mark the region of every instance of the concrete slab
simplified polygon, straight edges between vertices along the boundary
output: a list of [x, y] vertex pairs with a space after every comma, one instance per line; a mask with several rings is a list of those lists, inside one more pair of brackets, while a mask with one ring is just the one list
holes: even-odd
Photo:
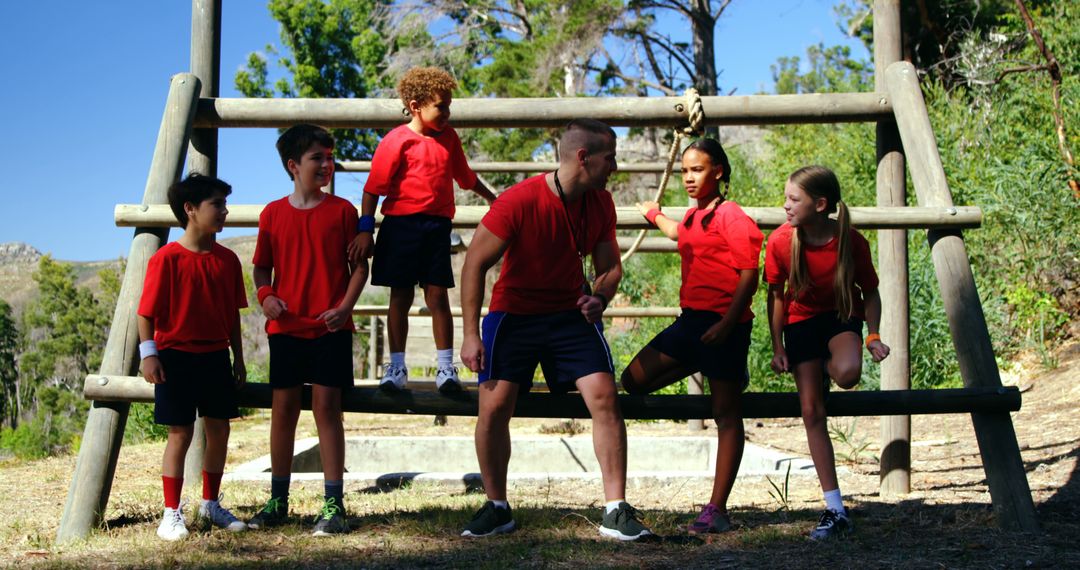
[[[481, 485], [473, 437], [419, 436], [350, 438], [346, 440], [346, 481], [372, 489], [387, 490], [415, 484], [429, 484], [477, 491]], [[711, 481], [714, 473], [716, 442], [714, 437], [674, 436], [670, 437], [629, 437], [628, 442], [628, 484], [632, 486], [649, 482], [691, 478]], [[514, 438], [508, 483], [529, 484], [560, 480], [601, 480], [590, 437], [531, 436]], [[786, 476], [789, 468], [792, 476], [815, 475], [812, 462], [799, 456], [747, 443], [740, 469], [739, 477]], [[292, 476], [294, 480], [322, 480], [321, 463], [317, 437], [296, 441]], [[225, 476], [226, 480], [270, 481], [270, 456], [265, 456], [239, 466]]]

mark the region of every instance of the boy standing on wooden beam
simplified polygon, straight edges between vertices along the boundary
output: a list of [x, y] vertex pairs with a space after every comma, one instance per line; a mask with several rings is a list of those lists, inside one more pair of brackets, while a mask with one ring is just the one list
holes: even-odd
[[301, 407], [302, 386], [311, 383], [312, 411], [317, 425], [325, 488], [324, 506], [315, 527], [315, 537], [348, 532], [343, 501], [344, 437], [342, 418], [342, 392], [353, 385], [352, 341], [354, 329], [352, 310], [367, 279], [367, 260], [354, 267], [348, 262], [346, 248], [355, 237], [358, 219], [356, 210], [348, 201], [321, 191], [331, 181], [334, 170], [334, 140], [328, 132], [318, 126], [301, 124], [289, 128], [276, 142], [283, 165], [295, 187], [290, 195], [268, 204], [261, 214], [254, 260], [254, 281], [266, 322], [270, 353], [269, 377], [272, 389], [271, 444], [271, 499], [248, 523], [254, 530], [283, 523], [287, 518], [295, 430]]
[[[483, 537], [509, 532], [517, 528], [507, 501], [507, 474], [511, 448], [509, 426], [519, 392], [529, 391], [537, 364], [541, 366], [551, 392], [580, 391], [592, 418], [594, 448], [601, 468], [606, 504], [599, 533], [620, 540], [634, 540], [652, 533], [637, 520], [637, 511], [625, 501], [627, 446], [625, 426], [619, 407], [610, 350], [602, 333], [602, 314], [623, 276], [615, 233], [616, 214], [612, 197], [605, 189], [609, 177], [616, 169], [616, 135], [610, 127], [596, 120], [580, 119], [569, 122], [560, 140], [558, 170], [522, 181], [502, 194], [476, 229], [462, 272], [463, 341], [461, 355], [463, 364], [479, 374], [479, 407], [475, 441], [484, 486], [488, 500], [463, 531], [462, 536]], [[502, 257], [503, 265], [481, 333], [479, 323], [486, 272]], [[592, 256], [592, 268], [586, 266], [586, 256]]]
[[[457, 369], [453, 363], [453, 323], [447, 290], [454, 286], [450, 255], [451, 221], [455, 213], [454, 182], [463, 188], [470, 189], [490, 203], [496, 198], [470, 168], [455, 130], [449, 126], [450, 106], [456, 82], [445, 70], [427, 67], [410, 69], [397, 84], [398, 94], [411, 116], [411, 121], [394, 129], [383, 138], [376, 149], [362, 199], [359, 234], [348, 250], [354, 263], [372, 256], [372, 284], [391, 288], [387, 326], [391, 357], [379, 386], [383, 391], [396, 392], [406, 388], [408, 372], [405, 358], [409, 313], [417, 284], [423, 289], [425, 302], [431, 314], [437, 360], [436, 385], [441, 393], [451, 394], [461, 390]], [[374, 214], [381, 195], [385, 197], [382, 203], [383, 220], [377, 242], [373, 237], [375, 226]]]
[[[167, 201], [185, 231], [178, 241], [165, 245], [150, 259], [138, 312], [139, 347], [143, 377], [155, 387], [155, 423], [168, 425], [168, 437], [163, 459], [162, 479], [165, 499], [164, 514], [156, 534], [167, 541], [184, 540], [188, 535], [181, 504], [184, 468], [184, 459], [193, 437], [196, 410], [204, 419], [206, 443], [203, 462], [203, 499], [196, 515], [231, 531], [243, 531], [248, 527], [220, 504], [220, 485], [225, 465], [230, 428], [229, 420], [239, 416], [236, 390], [246, 379], [238, 309], [248, 307], [241, 267], [236, 254], [215, 242], [215, 235], [222, 230], [228, 211], [225, 204], [232, 187], [216, 178], [194, 174], [169, 188]], [[233, 353], [232, 363], [229, 358], [230, 345]]]

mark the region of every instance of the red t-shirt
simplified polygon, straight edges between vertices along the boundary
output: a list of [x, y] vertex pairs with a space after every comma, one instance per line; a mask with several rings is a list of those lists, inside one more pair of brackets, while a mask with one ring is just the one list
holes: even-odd
[[[792, 324], [823, 313], [837, 310], [834, 289], [834, 283], [838, 252], [838, 240], [834, 238], [824, 245], [814, 246], [804, 243], [802, 248], [810, 278], [810, 284], [800, 296], [793, 300], [785, 290], [785, 324]], [[852, 229], [850, 235], [855, 272], [854, 279], [854, 316], [863, 319], [865, 294], [876, 290], [879, 282], [873, 265], [868, 242], [860, 233]], [[771, 285], [785, 284], [790, 274], [791, 238], [793, 227], [786, 223], [770, 234], [766, 248], [766, 281]]]
[[[702, 229], [702, 220], [710, 211], [689, 208], [678, 228], [678, 249], [681, 257], [682, 283], [680, 290], [680, 307], [726, 314], [729, 309], [739, 281], [739, 270], [757, 269], [764, 236], [755, 223], [735, 202], [728, 200], [716, 207], [714, 214], [707, 227]], [[753, 319], [753, 313], [748, 306], [739, 321], [745, 322]], [[690, 228], [686, 227], [686, 221], [690, 219]]]
[[431, 137], [417, 134], [406, 125], [401, 125], [388, 133], [377, 146], [364, 192], [385, 196], [381, 208], [382, 215], [408, 215], [417, 213], [452, 218], [455, 212], [453, 180], [462, 188], [471, 189], [476, 185], [477, 177], [468, 164], [458, 134], [450, 127]]
[[[254, 266], [273, 269], [272, 286], [277, 296], [287, 304], [287, 311], [277, 319], [266, 321], [266, 331], [269, 335], [284, 334], [306, 338], [316, 338], [329, 332], [324, 322], [317, 319], [320, 314], [339, 305], [345, 296], [350, 278], [350, 271], [347, 259], [347, 245], [356, 237], [358, 217], [356, 208], [346, 200], [332, 195], [326, 195], [321, 203], [310, 209], [297, 209], [290, 204], [287, 197], [269, 203], [260, 214], [258, 238], [253, 260]], [[346, 330], [355, 330], [350, 317]]]
[[615, 209], [611, 194], [604, 190], [588, 190], [582, 198], [565, 209], [558, 195], [549, 188], [543, 174], [525, 180], [501, 193], [481, 222], [485, 228], [508, 243], [499, 277], [494, 286], [489, 310], [519, 314], [549, 313], [573, 309], [581, 295], [584, 278], [574, 236], [583, 237], [583, 251], [589, 254], [601, 243], [615, 240]]
[[239, 309], [248, 306], [240, 262], [235, 253], [215, 242], [210, 252], [202, 253], [192, 252], [177, 242], [171, 242], [159, 249], [149, 260], [144, 287], [137, 313], [153, 322], [154, 339], [159, 349], [176, 349], [189, 352], [202, 353], [226, 349], [230, 344], [230, 335], [233, 325], [237, 322]]

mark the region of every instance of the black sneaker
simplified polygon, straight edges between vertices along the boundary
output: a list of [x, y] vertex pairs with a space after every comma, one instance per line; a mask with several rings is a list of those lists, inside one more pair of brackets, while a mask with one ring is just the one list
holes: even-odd
[[841, 513], [827, 508], [822, 514], [817, 525], [810, 533], [810, 539], [818, 541], [842, 537], [847, 535], [853, 531], [853, 525], [846, 512]]
[[483, 506], [474, 516], [461, 534], [464, 537], [484, 537], [512, 532], [517, 528], [512, 516], [512, 511], [508, 505], [506, 508], [498, 507], [491, 501], [487, 501]]
[[599, 531], [601, 535], [624, 541], [633, 541], [652, 534], [637, 518], [640, 513], [626, 502], [620, 502], [617, 508], [609, 513], [605, 511]]
[[284, 524], [287, 520], [288, 514], [288, 504], [287, 500], [276, 497], [271, 497], [260, 511], [253, 516], [248, 522], [248, 527], [255, 530], [277, 526]]
[[327, 498], [314, 528], [313, 536], [320, 537], [328, 536], [345, 533], [349, 531], [349, 529], [342, 506], [333, 498]]

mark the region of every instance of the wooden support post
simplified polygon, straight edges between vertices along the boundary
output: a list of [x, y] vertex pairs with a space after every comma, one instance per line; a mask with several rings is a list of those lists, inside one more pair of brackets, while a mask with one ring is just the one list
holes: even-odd
[[[200, 97], [219, 97], [221, 25], [222, 0], [192, 0], [191, 47], [190, 57], [191, 67], [190, 72], [198, 78], [201, 84]], [[213, 128], [194, 130], [191, 135], [188, 153], [187, 173], [197, 172], [209, 176], [217, 176], [218, 130]], [[205, 431], [203, 417], [197, 416], [192, 441], [185, 458], [184, 477], [189, 481], [200, 481], [205, 451]]]
[[[891, 349], [891, 354], [881, 365], [881, 390], [910, 389], [910, 331], [907, 230], [878, 230], [878, 260], [881, 279], [879, 289], [883, 303], [880, 333]], [[880, 491], [883, 497], [910, 493], [911, 455], [911, 416], [883, 416], [881, 422]], [[906, 205], [905, 159], [895, 120], [877, 122], [877, 207], [902, 207]], [[885, 91], [885, 68], [902, 58], [902, 42], [899, 0], [875, 0], [873, 8], [875, 75], [875, 89]]]
[[[222, 0], [192, 0], [191, 45], [190, 57], [191, 67], [190, 72], [200, 80], [201, 84], [200, 98], [215, 98], [219, 97]], [[218, 130], [214, 128], [199, 128], [191, 134], [187, 170], [211, 176], [217, 176], [218, 148]]]
[[[687, 395], [704, 395], [704, 378], [702, 374], [698, 373], [693, 373], [687, 379]], [[688, 427], [688, 431], [695, 433], [705, 429], [704, 419], [691, 419], [687, 421]]]
[[[928, 234], [935, 270], [965, 386], [995, 388], [1002, 385], [981, 304], [961, 233], [957, 230], [948, 231], [930, 230]], [[886, 81], [919, 203], [923, 206], [953, 207], [952, 200], [914, 66], [906, 62], [896, 62], [886, 70]], [[1005, 528], [1033, 532], [1039, 529], [1038, 521], [1014, 429], [1008, 413], [973, 413], [972, 418], [995, 511], [1000, 525]]]
[[368, 361], [368, 378], [374, 380], [380, 379], [378, 375], [380, 360], [380, 349], [381, 345], [380, 332], [380, 321], [377, 315], [371, 315], [369, 318], [369, 324]]
[[[130, 404], [118, 402], [107, 403], [95, 402], [90, 410], [75, 469], [57, 535], [57, 543], [84, 537], [100, 522], [106, 508]], [[151, 229], [137, 228], [130, 249], [125, 272], [102, 361], [101, 374], [133, 375], [138, 369], [137, 347], [139, 340], [136, 323], [136, 310], [141, 293], [149, 258], [167, 241], [168, 229]], [[168, 186], [180, 179], [199, 96], [200, 82], [193, 74], [180, 74], [173, 76], [143, 198], [143, 204], [165, 203]]]

